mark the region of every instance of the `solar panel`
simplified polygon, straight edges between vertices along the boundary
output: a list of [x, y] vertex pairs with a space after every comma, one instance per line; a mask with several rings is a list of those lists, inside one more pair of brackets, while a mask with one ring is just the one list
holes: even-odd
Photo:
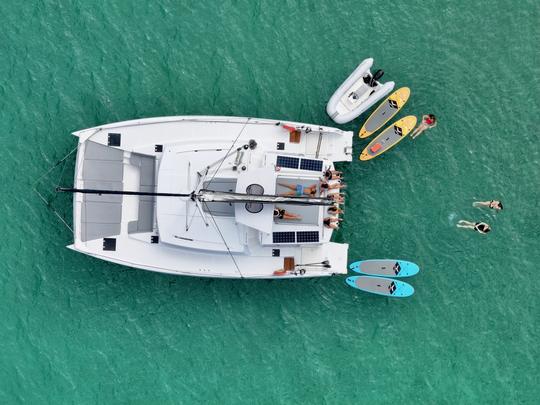
[[279, 244], [282, 243], [295, 243], [295, 232], [273, 232], [273, 243]]
[[321, 172], [322, 170], [323, 165], [323, 161], [321, 160], [307, 159], [301, 159], [300, 168], [302, 170], [316, 171]]
[[319, 242], [319, 232], [317, 231], [302, 231], [300, 232], [296, 232], [296, 236], [298, 244], [299, 243], [310, 243]]
[[276, 165], [280, 167], [287, 168], [298, 169], [300, 159], [295, 157], [285, 156], [277, 156]]

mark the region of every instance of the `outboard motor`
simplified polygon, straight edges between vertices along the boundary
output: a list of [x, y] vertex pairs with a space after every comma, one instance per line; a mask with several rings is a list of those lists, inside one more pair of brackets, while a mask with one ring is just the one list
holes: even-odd
[[377, 81], [384, 75], [384, 71], [380, 69], [379, 68], [372, 76], [369, 72], [366, 76], [363, 77], [364, 83], [368, 85], [373, 88], [377, 85]]

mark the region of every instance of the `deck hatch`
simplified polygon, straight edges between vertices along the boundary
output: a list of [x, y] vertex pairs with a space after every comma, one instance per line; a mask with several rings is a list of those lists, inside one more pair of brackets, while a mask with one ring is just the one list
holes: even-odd
[[103, 250], [106, 251], [116, 251], [116, 238], [104, 238], [103, 241]]
[[119, 133], [108, 133], [108, 146], [112, 146], [119, 147], [121, 144], [121, 134]]

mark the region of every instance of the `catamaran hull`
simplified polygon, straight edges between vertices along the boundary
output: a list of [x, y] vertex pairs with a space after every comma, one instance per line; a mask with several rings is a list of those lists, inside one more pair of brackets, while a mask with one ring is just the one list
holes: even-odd
[[[241, 216], [205, 215], [189, 197], [160, 197], [129, 195], [95, 195], [75, 193], [73, 197], [74, 242], [67, 248], [99, 259], [130, 267], [169, 274], [202, 277], [263, 279], [321, 277], [347, 273], [347, 244], [330, 242], [332, 231], [312, 223], [303, 225], [295, 234], [299, 240], [276, 241], [276, 232], [262, 232], [260, 223], [250, 224]], [[240, 179], [252, 173], [274, 173], [282, 178], [294, 176], [308, 182], [316, 181], [320, 173], [277, 167], [275, 153], [286, 154], [312, 162], [321, 160], [328, 167], [333, 167], [333, 162], [352, 160], [352, 133], [326, 127], [287, 121], [288, 125], [303, 129], [301, 142], [292, 142], [281, 121], [235, 117], [180, 116], [135, 120], [105, 125], [75, 132], [79, 142], [73, 188], [173, 193], [189, 193], [196, 185], [209, 161], [224, 155], [234, 143], [241, 146], [255, 139], [258, 146], [256, 152], [244, 157], [234, 170], [234, 156], [219, 169], [220, 181], [234, 175]], [[219, 202], [218, 193], [207, 204], [229, 205], [237, 210], [247, 204], [242, 199], [230, 204]], [[300, 239], [300, 234], [315, 230], [319, 229], [317, 240]], [[168, 166], [174, 158], [179, 166]], [[328, 207], [320, 207], [323, 216]], [[279, 230], [283, 225], [272, 223]], [[287, 197], [277, 200], [287, 202]]]

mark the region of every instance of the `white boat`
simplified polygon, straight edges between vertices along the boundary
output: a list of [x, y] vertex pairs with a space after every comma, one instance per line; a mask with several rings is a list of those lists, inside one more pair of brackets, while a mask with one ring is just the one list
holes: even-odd
[[[325, 193], [312, 196], [279, 196], [289, 190], [279, 184], [307, 186], [318, 183], [326, 169], [334, 169], [334, 162], [352, 161], [352, 133], [329, 127], [264, 119], [208, 116], [177, 116], [126, 121], [83, 130], [73, 133], [79, 138], [73, 189], [62, 189], [73, 192], [73, 244], [68, 247], [76, 251], [118, 264], [153, 271], [181, 275], [227, 278], [295, 278], [327, 276], [347, 273], [347, 244], [331, 242], [332, 230], [322, 225], [331, 201]], [[301, 220], [279, 220], [274, 218], [274, 206], [301, 216]]]
[[335, 92], [330, 99], [327, 105], [327, 113], [336, 123], [343, 124], [351, 121], [364, 112], [388, 94], [395, 86], [394, 82], [381, 83], [378, 81], [382, 76], [384, 72], [379, 70], [372, 74], [370, 70], [374, 61], [371, 57], [364, 60]]

